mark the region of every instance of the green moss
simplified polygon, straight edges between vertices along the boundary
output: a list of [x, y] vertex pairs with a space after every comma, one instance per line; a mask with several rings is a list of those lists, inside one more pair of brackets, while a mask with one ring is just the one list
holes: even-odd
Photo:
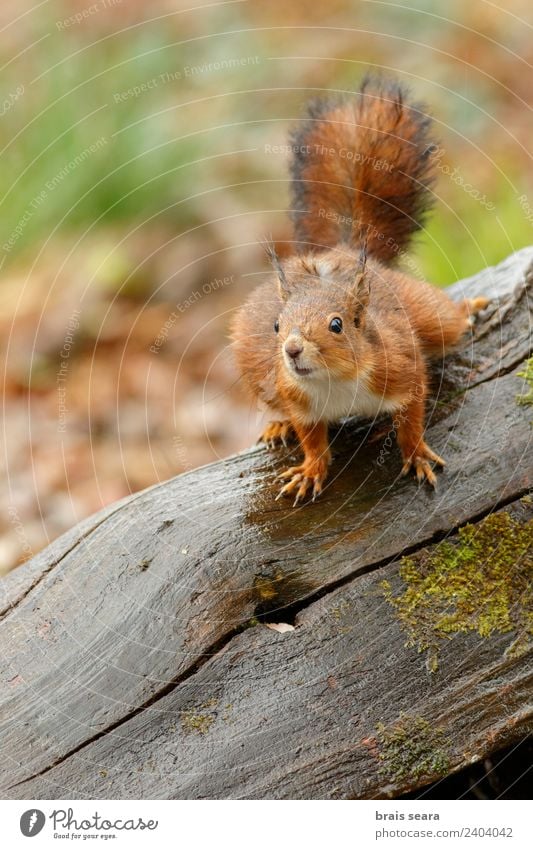
[[417, 780], [423, 777], [434, 777], [446, 774], [451, 766], [443, 729], [432, 725], [421, 717], [413, 717], [402, 714], [398, 722], [390, 726], [386, 726], [381, 723], [377, 725], [377, 738], [380, 744], [379, 757], [381, 764], [379, 772], [384, 777], [393, 782], [400, 782], [408, 780]]
[[519, 405], [533, 405], [533, 356], [526, 363], [523, 371], [517, 373], [517, 377], [523, 377], [529, 389], [525, 394], [517, 395], [516, 400]]
[[407, 586], [402, 593], [395, 596], [390, 583], [384, 580], [381, 585], [384, 595], [393, 607], [408, 638], [407, 645], [417, 647], [419, 652], [427, 652], [427, 664], [430, 672], [438, 668], [439, 649], [443, 641], [458, 633], [475, 632], [484, 638], [496, 633], [516, 632], [516, 639], [507, 651], [509, 656], [517, 656], [528, 649], [533, 631], [533, 608], [532, 587], [533, 569], [532, 542], [533, 520], [521, 525], [505, 512], [490, 515], [477, 525], [468, 525], [461, 529], [457, 543], [444, 542], [420, 555], [402, 559], [399, 575]]
[[257, 575], [254, 581], [254, 588], [259, 600], [264, 602], [273, 600], [279, 595], [279, 586], [285, 577], [281, 569], [277, 569], [273, 575]]
[[342, 600], [338, 605], [331, 607], [329, 611], [330, 615], [339, 620], [346, 614], [350, 607], [349, 603], [345, 600]]
[[196, 733], [202, 735], [207, 734], [216, 716], [217, 699], [210, 699], [198, 709], [194, 708], [182, 711], [180, 715], [180, 719], [183, 730], [188, 733]]

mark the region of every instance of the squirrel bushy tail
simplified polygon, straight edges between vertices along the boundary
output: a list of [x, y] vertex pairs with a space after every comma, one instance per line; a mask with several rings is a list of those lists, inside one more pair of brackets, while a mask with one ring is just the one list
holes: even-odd
[[307, 118], [293, 134], [292, 189], [292, 213], [296, 238], [302, 250], [322, 250], [344, 243], [354, 248], [366, 242], [367, 252], [389, 265], [407, 245], [413, 232], [419, 229], [431, 204], [432, 162], [433, 141], [430, 135], [431, 121], [423, 104], [408, 101], [408, 89], [397, 81], [367, 75], [357, 96], [313, 101], [309, 106]]

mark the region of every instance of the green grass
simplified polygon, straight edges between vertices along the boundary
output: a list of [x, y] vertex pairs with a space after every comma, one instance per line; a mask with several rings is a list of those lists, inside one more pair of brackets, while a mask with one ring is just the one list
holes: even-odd
[[[182, 201], [192, 194], [231, 182], [243, 184], [231, 190], [242, 209], [280, 205], [279, 184], [249, 182], [273, 177], [267, 166], [260, 147], [268, 140], [279, 142], [275, 122], [299, 114], [305, 99], [302, 85], [336, 88], [355, 86], [364, 69], [361, 65], [319, 63], [309, 80], [303, 78], [297, 62], [268, 61], [268, 56], [294, 52], [293, 33], [246, 32], [253, 22], [239, 20], [237, 8], [223, 7], [195, 29], [190, 20], [181, 33], [181, 18], [146, 24], [90, 44], [82, 27], [73, 27], [66, 35], [39, 11], [32, 15], [33, 37], [46, 36], [43, 41], [3, 69], [1, 100], [24, 85], [25, 91], [2, 116], [2, 166], [0, 170], [0, 259], [6, 264], [32, 256], [47, 239], [117, 225], [127, 229], [156, 215], [159, 223], [180, 231], [201, 222], [197, 205]], [[496, 205], [492, 212], [441, 173], [435, 188], [442, 197], [412, 252], [426, 278], [441, 285], [474, 273], [532, 241], [532, 230], [510, 184], [494, 167], [476, 188]], [[115, 95], [191, 65], [253, 55], [261, 56], [259, 64], [219, 74], [203, 73], [176, 81], [159, 81], [154, 88], [117, 102]], [[455, 148], [454, 134], [447, 134], [449, 164], [461, 160], [462, 173], [468, 174], [470, 149]], [[257, 153], [233, 159], [215, 158], [226, 150], [257, 147]], [[455, 101], [452, 95], [433, 110], [444, 119]], [[21, 233], [7, 252], [1, 249], [24, 217]], [[217, 191], [203, 208], [217, 219]], [[181, 37], [185, 41], [197, 32], [201, 36], [210, 32], [218, 35], [175, 45]], [[245, 90], [271, 87], [281, 90], [248, 95]], [[212, 97], [194, 106], [179, 106], [190, 99]], [[416, 17], [424, 31], [429, 25], [427, 16]], [[245, 93], [220, 98], [216, 95], [243, 89]], [[279, 159], [279, 178], [285, 178], [285, 163]], [[207, 164], [193, 164], [204, 157], [216, 157]], [[503, 173], [510, 173], [510, 163], [500, 162]], [[208, 130], [218, 124], [229, 124], [226, 130]], [[2, 64], [11, 58], [3, 46]], [[94, 142], [100, 146], [91, 154], [86, 152]], [[362, 51], [357, 58], [372, 61]], [[289, 202], [286, 190], [280, 202]], [[187, 139], [189, 131], [200, 131]]]
[[[178, 139], [182, 132], [176, 110], [158, 118], [144, 120], [148, 114], [167, 108], [175, 99], [175, 83], [160, 81], [159, 76], [180, 64], [180, 54], [174, 47], [172, 55], [160, 39], [140, 35], [118, 38], [82, 49], [76, 58], [64, 60], [67, 53], [83, 47], [75, 42], [65, 43], [65, 39], [50, 28], [51, 35], [31, 52], [32, 65], [24, 71], [25, 92], [4, 116], [4, 149], [0, 174], [0, 244], [4, 244], [21, 219], [26, 218], [21, 234], [7, 255], [10, 260], [48, 238], [56, 226], [61, 230], [83, 230], [95, 223], [143, 220], [177, 201], [193, 189], [193, 175], [186, 163], [200, 156], [198, 141]], [[158, 86], [151, 91], [116, 103], [115, 95], [154, 78], [158, 79]], [[3, 97], [21, 85], [20, 68], [13, 67], [3, 78]], [[183, 208], [176, 206], [164, 214], [174, 222], [183, 221], [187, 214]], [[31, 83], [32, 77], [50, 69], [39, 81]], [[123, 129], [139, 121], [133, 129]], [[89, 148], [96, 143], [94, 153]]]
[[[437, 203], [428, 221], [427, 229], [417, 238], [413, 252], [425, 277], [438, 285], [446, 285], [454, 281], [474, 274], [484, 267], [496, 264], [513, 252], [533, 242], [532, 228], [518, 202], [516, 193], [508, 183], [501, 181], [491, 201], [496, 207], [491, 211], [465, 194], [460, 187], [449, 188], [446, 194], [447, 207], [444, 203]], [[439, 175], [438, 182], [443, 182], [448, 178]]]

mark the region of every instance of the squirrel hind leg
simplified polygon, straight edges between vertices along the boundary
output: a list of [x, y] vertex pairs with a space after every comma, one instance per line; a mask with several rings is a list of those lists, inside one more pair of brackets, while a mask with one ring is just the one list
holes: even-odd
[[447, 302], [446, 309], [440, 311], [422, 326], [419, 332], [426, 352], [431, 358], [441, 357], [443, 353], [453, 350], [474, 324], [474, 316], [488, 306], [490, 299], [482, 296], [471, 299], [466, 298], [458, 302]]

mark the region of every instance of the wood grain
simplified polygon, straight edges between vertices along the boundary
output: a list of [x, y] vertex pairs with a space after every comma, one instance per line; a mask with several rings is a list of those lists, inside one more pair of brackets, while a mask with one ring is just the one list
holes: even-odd
[[[254, 449], [144, 491], [90, 518], [3, 581], [0, 639], [2, 655], [0, 717], [4, 755], [0, 780], [6, 798], [243, 798], [343, 798], [393, 794], [422, 785], [436, 776], [414, 769], [400, 780], [380, 759], [379, 722], [391, 733], [423, 736], [421, 722], [444, 730], [430, 745], [444, 751], [449, 772], [525, 734], [531, 719], [531, 657], [504, 658], [513, 635], [458, 635], [443, 648], [438, 672], [430, 674], [416, 649], [406, 648], [403, 628], [379, 588], [383, 578], [396, 580], [401, 554], [426, 547], [504, 505], [522, 520], [527, 507], [518, 500], [531, 488], [531, 408], [515, 403], [524, 381], [515, 375], [530, 350], [530, 317], [528, 305], [533, 249], [524, 249], [499, 267], [482, 273], [482, 290], [497, 297], [462, 350], [434, 374], [434, 398], [429, 411], [428, 443], [449, 462], [435, 494], [402, 477], [396, 444], [389, 449], [369, 422], [350, 422], [331, 434], [334, 459], [331, 481], [319, 502], [293, 510], [288, 502], [277, 500], [276, 474], [296, 457], [295, 451]], [[261, 624], [250, 627], [257, 619], [296, 621], [297, 629], [281, 634]], [[476, 279], [452, 288], [455, 296], [480, 290]]]

